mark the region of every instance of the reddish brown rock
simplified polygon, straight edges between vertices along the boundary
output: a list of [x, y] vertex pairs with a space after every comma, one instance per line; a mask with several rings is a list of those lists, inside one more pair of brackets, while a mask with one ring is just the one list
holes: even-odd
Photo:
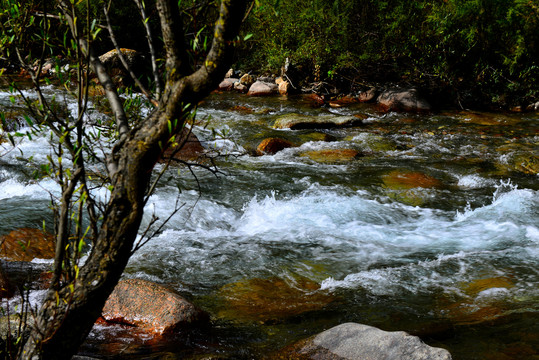
[[262, 141], [257, 148], [257, 155], [271, 154], [272, 155], [286, 148], [294, 147], [294, 144], [287, 140], [278, 138], [267, 138]]
[[196, 136], [196, 135], [191, 132], [187, 129], [185, 129], [181, 136], [164, 152], [163, 156], [161, 161], [170, 159], [171, 155], [173, 159], [183, 161], [201, 161], [205, 160], [204, 154], [205, 150]]
[[305, 96], [306, 99], [312, 103], [310, 104], [314, 107], [319, 107], [323, 105], [324, 105], [325, 101], [323, 96], [322, 96], [318, 94], [314, 93]]
[[182, 328], [189, 328], [196, 324], [202, 324], [208, 321], [208, 316], [178, 294], [161, 285], [149, 281], [138, 279], [121, 280], [108, 299], [102, 311], [102, 316], [106, 321], [135, 326], [142, 330], [159, 335], [176, 331]]
[[348, 105], [356, 103], [359, 101], [357, 97], [354, 97], [349, 95], [345, 95], [331, 100], [330, 102], [329, 100], [329, 106], [332, 107], [337, 108]]
[[395, 170], [387, 174], [382, 177], [385, 185], [389, 188], [395, 190], [402, 190], [416, 188], [438, 188], [443, 185], [441, 181], [433, 177], [419, 172], [415, 172], [403, 170]]
[[13, 231], [6, 235], [0, 237], [0, 255], [10, 261], [31, 261], [36, 258], [47, 259], [52, 259], [55, 255], [55, 240], [53, 235], [42, 231], [41, 229], [25, 228], [21, 228]]
[[228, 109], [228, 111], [235, 111], [244, 114], [251, 114], [254, 112], [253, 109], [247, 106], [237, 105], [238, 106], [234, 106]]

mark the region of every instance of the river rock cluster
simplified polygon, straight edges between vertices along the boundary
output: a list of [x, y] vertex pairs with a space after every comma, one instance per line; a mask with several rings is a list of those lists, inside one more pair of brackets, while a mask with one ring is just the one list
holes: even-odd
[[[417, 89], [413, 88], [398, 88], [380, 89], [372, 87], [353, 95], [341, 96], [334, 96], [332, 97], [318, 94], [314, 91], [315, 98], [320, 106], [326, 104], [333, 107], [341, 107], [343, 103], [360, 102], [375, 102], [380, 105], [380, 108], [389, 111], [429, 112], [432, 108], [428, 101], [423, 97]], [[294, 86], [290, 76], [285, 73], [278, 77], [264, 76], [256, 78], [252, 75], [248, 73], [243, 74], [230, 69], [218, 87], [218, 91], [237, 91], [252, 96], [286, 95], [303, 92], [312, 92], [313, 89], [302, 89], [298, 86]]]

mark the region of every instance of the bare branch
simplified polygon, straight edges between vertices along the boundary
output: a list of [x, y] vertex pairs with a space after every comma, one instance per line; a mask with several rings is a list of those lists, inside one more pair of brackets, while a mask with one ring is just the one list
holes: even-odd
[[157, 57], [155, 48], [153, 44], [152, 34], [149, 22], [143, 5], [140, 0], [134, 0], [139, 9], [142, 19], [143, 24], [145, 29], [151, 58], [152, 68], [154, 78], [155, 86], [155, 99], [159, 100], [162, 90], [161, 81], [157, 64]]
[[[60, 0], [59, 6], [68, 23], [74, 38], [78, 40], [78, 43], [85, 56], [89, 57], [90, 66], [97, 76], [104, 90], [111, 107], [113, 113], [115, 117], [117, 130], [119, 134], [119, 143], [124, 142], [129, 131], [129, 127], [126, 114], [123, 108], [122, 103], [113, 81], [103, 65], [90, 46], [86, 39], [78, 36], [78, 31], [74, 19], [72, 6], [69, 0]], [[109, 176], [112, 177], [116, 174], [117, 170], [116, 160], [111, 156], [107, 161], [107, 168], [109, 172]]]
[[128, 63], [123, 54], [119, 45], [116, 40], [111, 24], [107, 8], [104, 8], [104, 12], [107, 23], [107, 28], [111, 40], [116, 49], [119, 58], [121, 62], [124, 67], [128, 72], [135, 83], [141, 91], [148, 99], [154, 106], [158, 106], [158, 102], [154, 98], [152, 94], [146, 88], [141, 82], [133, 71], [131, 67]]

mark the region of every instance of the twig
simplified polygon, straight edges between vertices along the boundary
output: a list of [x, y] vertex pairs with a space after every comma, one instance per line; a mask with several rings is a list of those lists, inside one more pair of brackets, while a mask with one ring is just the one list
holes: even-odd
[[158, 102], [154, 99], [152, 95], [140, 81], [134, 73], [124, 56], [119, 45], [116, 40], [110, 21], [108, 14], [107, 8], [104, 8], [104, 12], [107, 23], [107, 27], [109, 34], [111, 40], [117, 51], [118, 56], [124, 67], [128, 72], [131, 77], [142, 92], [154, 106], [158, 107]]

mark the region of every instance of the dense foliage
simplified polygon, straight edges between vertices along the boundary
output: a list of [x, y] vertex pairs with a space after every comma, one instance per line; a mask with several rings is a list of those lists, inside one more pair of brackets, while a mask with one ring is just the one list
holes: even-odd
[[309, 81], [323, 80], [332, 81], [345, 77], [358, 83], [371, 82], [409, 82], [450, 92], [461, 100], [507, 103], [518, 101], [526, 102], [537, 100], [539, 73], [539, 5], [533, 0], [421, 0], [417, 1], [397, 0], [380, 1], [368, 0], [292, 0], [288, 1], [270, 0], [258, 0], [259, 5], [249, 17], [247, 31], [254, 34], [240, 60], [244, 66], [254, 69], [263, 67], [272, 72], [278, 71], [287, 57], [297, 65], [308, 68]]
[[[384, 1], [366, 0], [253, 0], [251, 10], [243, 28], [242, 39], [246, 39], [241, 50], [236, 54], [237, 67], [245, 71], [279, 73], [287, 58], [302, 71], [305, 84], [322, 81], [336, 85], [341, 92], [355, 91], [364, 85], [408, 82], [428, 89], [432, 92], [448, 94], [455, 102], [470, 106], [484, 104], [518, 105], [539, 101], [539, 59], [539, 4], [534, 0], [388, 0]], [[182, 0], [185, 33], [193, 63], [196, 67], [198, 57], [207, 47], [212, 36], [211, 31], [217, 8], [214, 0]], [[117, 0], [111, 18], [120, 46], [146, 51], [136, 8], [132, 0]], [[108, 1], [100, 0], [92, 2], [89, 18], [98, 19], [98, 24], [105, 24], [102, 8]], [[158, 24], [155, 9], [148, 7], [149, 24], [157, 30]], [[39, 5], [39, 0], [24, 2], [26, 7]], [[112, 47], [111, 43], [101, 38], [104, 47]], [[25, 37], [21, 36], [18, 42], [24, 42]], [[2, 57], [6, 58], [6, 51], [2, 50]], [[154, 31], [154, 36], [160, 36], [159, 31]], [[87, 2], [80, 2], [81, 8]], [[10, 14], [4, 14], [6, 20]]]

